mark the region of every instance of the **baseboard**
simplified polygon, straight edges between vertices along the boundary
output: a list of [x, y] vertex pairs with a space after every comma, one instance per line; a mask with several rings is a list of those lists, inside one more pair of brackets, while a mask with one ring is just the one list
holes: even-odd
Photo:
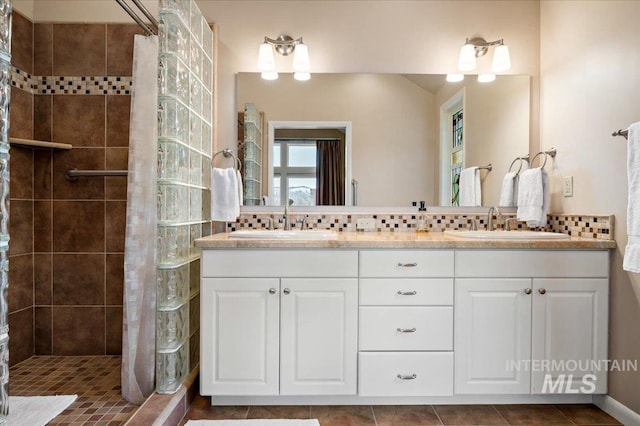
[[635, 425], [640, 425], [640, 415], [608, 395], [594, 395], [593, 399], [593, 403], [605, 412], [613, 417], [624, 425], [632, 426]]

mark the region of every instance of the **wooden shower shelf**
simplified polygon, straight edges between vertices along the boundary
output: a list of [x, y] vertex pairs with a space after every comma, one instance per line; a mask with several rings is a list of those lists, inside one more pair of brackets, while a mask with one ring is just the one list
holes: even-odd
[[70, 150], [73, 148], [71, 144], [34, 140], [17, 138], [10, 138], [10, 145], [18, 145], [36, 148], [59, 149], [64, 150]]

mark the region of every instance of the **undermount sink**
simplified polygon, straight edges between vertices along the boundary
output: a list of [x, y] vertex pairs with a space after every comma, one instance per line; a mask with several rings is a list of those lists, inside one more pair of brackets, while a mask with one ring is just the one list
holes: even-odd
[[229, 238], [246, 239], [257, 239], [298, 240], [322, 240], [337, 239], [337, 232], [326, 230], [237, 230], [229, 233]]
[[444, 230], [445, 235], [463, 238], [478, 239], [493, 240], [497, 239], [504, 240], [517, 240], [522, 239], [545, 240], [550, 240], [567, 239], [571, 237], [567, 234], [538, 231], [506, 231], [500, 230], [496, 231], [476, 230], [478, 231], [460, 230]]

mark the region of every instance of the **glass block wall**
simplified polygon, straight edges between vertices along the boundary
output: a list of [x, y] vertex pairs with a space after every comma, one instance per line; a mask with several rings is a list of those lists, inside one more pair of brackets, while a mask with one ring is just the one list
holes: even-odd
[[244, 159], [243, 163], [244, 167], [244, 204], [248, 206], [261, 205], [262, 186], [261, 182], [262, 176], [262, 117], [260, 113], [252, 103], [246, 103], [244, 111]]
[[162, 394], [176, 391], [187, 375], [199, 362], [199, 250], [193, 244], [195, 239], [211, 233], [210, 188], [213, 123], [212, 116], [213, 64], [214, 34], [193, 0], [160, 0], [159, 53], [158, 160], [158, 257], [156, 390]]
[[9, 112], [11, 81], [11, 0], [0, 0], [0, 7], [0, 424], [6, 424], [9, 407], [8, 391], [9, 367], [8, 305], [7, 300], [8, 284], [8, 257], [7, 253], [9, 236], [8, 230], [9, 212]]

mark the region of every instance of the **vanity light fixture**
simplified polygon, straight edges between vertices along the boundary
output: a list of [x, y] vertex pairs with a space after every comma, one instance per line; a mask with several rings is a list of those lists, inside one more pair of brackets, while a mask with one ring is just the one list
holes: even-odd
[[310, 79], [310, 65], [308, 49], [307, 45], [303, 43], [302, 37], [295, 39], [288, 35], [282, 34], [276, 40], [265, 36], [264, 41], [260, 46], [258, 61], [258, 69], [261, 73], [263, 79], [270, 80], [274, 80], [278, 78], [278, 73], [275, 65], [274, 50], [285, 57], [294, 52], [293, 64], [294, 74], [294, 79], [302, 81]]
[[491, 73], [488, 73], [484, 74], [479, 74], [478, 77], [478, 82], [481, 83], [487, 83], [492, 82], [496, 80], [496, 74]]
[[452, 74], [447, 74], [446, 79], [447, 82], [453, 82], [451, 83], [459, 82], [464, 80], [464, 74], [450, 73]]
[[467, 38], [464, 45], [461, 49], [458, 64], [459, 71], [472, 71], [477, 67], [476, 58], [483, 56], [488, 52], [489, 47], [496, 46], [494, 53], [492, 64], [492, 70], [494, 73], [508, 71], [511, 67], [510, 58], [508, 48], [501, 39], [495, 41], [487, 42], [484, 38], [476, 37], [471, 39]]

